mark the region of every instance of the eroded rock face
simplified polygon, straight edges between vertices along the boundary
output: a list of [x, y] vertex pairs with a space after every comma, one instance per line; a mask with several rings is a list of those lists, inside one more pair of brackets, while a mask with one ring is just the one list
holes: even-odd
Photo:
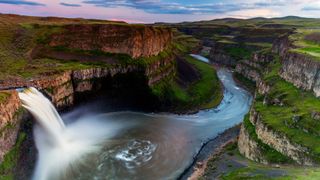
[[245, 62], [238, 63], [236, 67], [236, 72], [240, 73], [241, 74], [245, 77], [255, 82], [259, 82], [261, 80], [261, 76], [260, 71], [256, 68], [253, 66], [260, 66], [257, 64], [253, 64], [252, 62], [244, 61]]
[[175, 62], [175, 58], [176, 57], [172, 56], [167, 58], [162, 59], [151, 64], [146, 67], [136, 66], [138, 65], [132, 65], [108, 67], [98, 67], [86, 69], [67, 71], [55, 74], [51, 74], [43, 75], [39, 77], [27, 80], [25, 79], [14, 79], [0, 82], [0, 89], [13, 89], [23, 87], [34, 87], [38, 89], [43, 91], [51, 100], [55, 106], [59, 109], [63, 109], [69, 107], [73, 105], [75, 101], [75, 93], [79, 93], [86, 92], [94, 90], [98, 90], [101, 85], [97, 84], [96, 80], [103, 79], [108, 77], [112, 77], [118, 74], [125, 74], [133, 72], [138, 72], [145, 76], [147, 80], [146, 85], [151, 86], [156, 83], [162, 79], [175, 73], [176, 71]]
[[210, 56], [210, 61], [223, 65], [231, 66], [235, 66], [236, 64], [236, 59], [235, 59], [226, 53], [223, 49], [223, 48], [218, 45], [215, 45], [215, 46], [211, 48], [209, 58]]
[[273, 43], [272, 52], [278, 54], [282, 57], [285, 56], [288, 51], [292, 46], [292, 42], [289, 40], [289, 36], [291, 33], [284, 35], [276, 39]]
[[260, 149], [259, 144], [255, 141], [250, 136], [247, 130], [243, 124], [241, 127], [241, 128], [238, 140], [238, 144], [239, 152], [247, 158], [251, 160], [265, 164], [268, 164], [267, 160], [264, 159], [263, 153]]
[[289, 157], [295, 161], [299, 164], [304, 165], [315, 165], [315, 162], [313, 160], [312, 156], [306, 147], [302, 147], [302, 146], [293, 142], [285, 135], [276, 131], [273, 129], [268, 127], [263, 121], [263, 117], [253, 108], [252, 107], [250, 114], [250, 121], [255, 127], [256, 133], [259, 139], [264, 143], [268, 145], [284, 155]]
[[51, 38], [49, 45], [52, 46], [61, 46], [72, 49], [89, 50], [99, 50], [104, 52], [115, 53], [127, 54], [134, 58], [141, 57], [147, 57], [151, 56], [156, 55], [165, 49], [171, 42], [173, 34], [169, 28], [165, 28], [137, 25], [126, 25], [104, 24], [84, 25], [78, 24], [76, 25], [67, 25], [62, 33], [54, 34]]
[[285, 55], [281, 61], [282, 67], [280, 72], [280, 76], [287, 81], [292, 83], [297, 87], [306, 90], [311, 90], [318, 98], [320, 95], [320, 62], [316, 60], [309, 56], [291, 52], [290, 52]]
[[5, 154], [9, 152], [14, 145], [15, 145], [20, 125], [21, 115], [22, 114], [18, 112], [21, 107], [21, 103], [19, 99], [18, 94], [17, 92], [13, 90], [14, 91], [1, 91], [1, 93], [5, 93], [9, 95], [0, 103], [0, 146], [1, 144], [0, 153], [0, 163], [2, 162]]
[[239, 62], [236, 66], [236, 72], [240, 73], [241, 74], [245, 77], [257, 83], [258, 84], [260, 83], [262, 76], [262, 74], [265, 70], [266, 64], [269, 63], [274, 60], [274, 57], [270, 54], [268, 54], [260, 53], [257, 52], [253, 54], [250, 60], [246, 60]]
[[320, 62], [312, 57], [306, 54], [300, 54], [289, 50], [294, 47], [293, 44], [290, 40], [288, 35], [285, 35], [275, 41], [273, 45], [273, 52], [279, 54], [281, 58], [281, 69], [279, 73], [282, 78], [289, 82], [293, 84], [297, 87], [304, 90], [311, 90], [318, 98], [320, 95], [320, 74], [319, 76], [320, 68]]
[[[45, 93], [51, 100], [58, 109], [63, 109], [67, 107], [73, 106], [76, 98], [75, 94], [96, 90], [95, 81], [101, 79], [108, 77], [112, 77], [118, 74], [124, 74], [132, 72], [138, 72], [146, 76], [146, 85], [150, 86], [165, 77], [170, 75], [176, 71], [174, 60], [174, 56], [158, 61], [144, 68], [133, 65], [114, 67], [110, 68], [110, 67], [103, 68], [101, 67], [86, 69], [67, 71], [55, 74], [48, 74], [32, 79], [27, 80], [23, 79], [14, 79], [10, 81], [4, 81], [0, 82], [0, 88], [7, 89], [14, 89], [20, 87], [35, 87]], [[23, 114], [18, 113], [22, 110], [21, 103], [16, 90], [11, 90], [7, 91], [0, 91], [2, 93], [8, 94], [7, 98], [0, 103], [0, 164], [4, 155], [10, 151], [15, 144], [19, 132], [19, 128], [22, 121]]]
[[258, 93], [264, 95], [268, 93], [268, 91], [269, 93], [271, 89], [270, 85], [268, 85], [265, 81], [261, 81], [257, 83], [257, 89]]

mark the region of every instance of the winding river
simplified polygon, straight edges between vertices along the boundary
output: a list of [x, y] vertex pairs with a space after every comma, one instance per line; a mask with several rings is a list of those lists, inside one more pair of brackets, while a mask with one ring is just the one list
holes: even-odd
[[[100, 128], [109, 133], [104, 134], [105, 138], [102, 142], [102, 148], [98, 151], [85, 156], [80, 160], [73, 164], [63, 172], [56, 172], [54, 176], [49, 177], [49, 179], [56, 179], [58, 173], [60, 179], [98, 179], [126, 179], [130, 180], [139, 179], [176, 179], [192, 162], [194, 156], [200, 149], [203, 143], [215, 137], [220, 133], [229, 128], [241, 122], [244, 116], [248, 112], [252, 99], [250, 93], [236, 85], [232, 77], [232, 72], [224, 68], [218, 69], [218, 75], [224, 86], [224, 97], [221, 103], [216, 109], [204, 110], [192, 115], [184, 115], [144, 113], [128, 112], [130, 111], [109, 113], [95, 112], [96, 106], [94, 103], [90, 107], [82, 108], [80, 107], [69, 113], [63, 115], [62, 118], [68, 126], [72, 126], [75, 121], [85, 122], [77, 126], [77, 133], [84, 134], [88, 131], [99, 131]], [[209, 61], [205, 58], [197, 55], [192, 55], [196, 58], [203, 61]], [[35, 136], [41, 136], [37, 130], [36, 128]], [[53, 168], [48, 168], [47, 171], [54, 171]], [[91, 125], [96, 122], [96, 126]]]

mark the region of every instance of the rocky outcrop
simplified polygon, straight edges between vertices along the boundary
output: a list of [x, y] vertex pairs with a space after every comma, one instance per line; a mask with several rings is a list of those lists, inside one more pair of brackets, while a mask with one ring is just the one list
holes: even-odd
[[5, 97], [1, 100], [0, 105], [0, 146], [1, 144], [0, 153], [0, 163], [2, 162], [5, 154], [9, 152], [14, 145], [15, 145], [20, 125], [21, 117], [22, 119], [21, 103], [19, 99], [18, 94], [16, 91], [0, 91], [0, 93]]
[[237, 62], [237, 60], [227, 53], [224, 49], [226, 45], [220, 44], [214, 44], [216, 45], [212, 47], [210, 51], [209, 57], [210, 61], [218, 64], [230, 66], [235, 66]]
[[36, 78], [25, 80], [27, 79], [13, 79], [0, 82], [0, 89], [13, 89], [23, 87], [34, 87], [43, 91], [51, 100], [55, 106], [59, 109], [63, 109], [69, 107], [73, 105], [75, 101], [75, 93], [81, 93], [90, 91], [95, 90], [99, 90], [103, 82], [97, 82], [97, 80], [102, 80], [108, 77], [112, 78], [113, 77], [118, 74], [126, 74], [132, 72], [136, 72], [140, 73], [145, 76], [147, 80], [146, 85], [151, 86], [159, 81], [165, 77], [174, 74], [176, 71], [174, 56], [170, 56], [157, 61], [156, 61], [144, 67], [137, 65], [119, 65], [111, 67], [97, 67], [85, 69], [73, 70], [63, 72], [55, 74], [48, 74], [40, 76]]
[[251, 80], [251, 81], [258, 82], [261, 80], [261, 74], [259, 69], [252, 66], [250, 66], [250, 62], [248, 61], [244, 61], [242, 62], [237, 64], [236, 68], [236, 72], [239, 73], [245, 77]]
[[143, 57], [147, 57], [156, 55], [165, 49], [171, 42], [173, 34], [169, 28], [156, 27], [139, 25], [111, 24], [93, 24], [91, 25], [78, 24], [74, 25], [67, 25], [63, 27], [63, 32], [54, 34], [50, 38], [49, 45], [53, 47], [64, 47], [69, 49], [86, 50], [99, 50], [103, 52], [114, 53], [127, 54], [134, 58]]
[[289, 157], [295, 161], [299, 164], [304, 165], [314, 165], [315, 163], [310, 152], [307, 150], [309, 149], [293, 142], [285, 135], [281, 133], [276, 131], [268, 126], [268, 125], [264, 123], [263, 118], [254, 108], [252, 108], [250, 114], [250, 122], [255, 126], [255, 130], [258, 137], [262, 142], [268, 145], [287, 157]]
[[268, 91], [269, 93], [271, 89], [270, 85], [268, 85], [265, 81], [261, 81], [257, 83], [257, 89], [258, 93], [264, 95], [268, 93]]
[[309, 55], [296, 52], [293, 50], [294, 46], [288, 35], [285, 35], [280, 38], [274, 42], [273, 48], [273, 52], [278, 53], [281, 58], [281, 69], [279, 73], [282, 78], [298, 87], [298, 88], [311, 91], [318, 97], [320, 96], [320, 61], [314, 58]]
[[0, 85], [1, 89], [12, 89], [24, 87], [34, 87], [38, 89], [43, 90], [49, 97], [53, 103], [54, 104], [55, 104], [57, 108], [61, 108], [69, 106], [73, 104], [73, 95], [72, 97], [73, 90], [72, 79], [71, 75], [72, 71], [68, 71], [64, 72], [55, 74], [49, 74], [41, 76], [40, 77], [27, 80], [23, 79], [14, 79], [0, 82]]
[[264, 72], [266, 67], [266, 64], [270, 63], [274, 58], [272, 54], [260, 52], [255, 52], [250, 59], [251, 60], [244, 60], [240, 62], [236, 65], [236, 72], [239, 73], [245, 77], [259, 84], [262, 79], [262, 72]]
[[268, 164], [267, 160], [264, 157], [264, 155], [260, 148], [260, 147], [257, 141], [254, 140], [250, 135], [248, 131], [245, 127], [246, 126], [242, 125], [241, 128], [239, 135], [238, 142], [238, 146], [239, 152], [247, 158], [251, 160], [265, 164]]
[[314, 59], [310, 56], [304, 54], [300, 54], [292, 52], [288, 52], [282, 59], [281, 61], [282, 67], [280, 72], [280, 76], [287, 81], [293, 83], [295, 86], [304, 90], [308, 90], [312, 91], [318, 98], [320, 95], [320, 61]]
[[286, 34], [282, 36], [281, 36], [274, 41], [273, 43], [272, 50], [273, 53], [280, 55], [280, 57], [284, 57], [289, 50], [293, 45], [292, 41], [290, 41], [289, 36], [291, 33], [287, 34]]
[[[275, 41], [272, 51], [280, 56], [281, 67], [279, 73], [280, 76], [287, 81], [293, 83], [295, 86], [305, 90], [311, 90], [318, 96], [320, 95], [318, 87], [319, 81], [318, 72], [320, 67], [318, 62], [306, 55], [297, 53], [291, 50], [292, 44], [287, 34]], [[316, 155], [307, 147], [305, 147], [290, 137], [285, 133], [268, 123], [264, 118], [263, 114], [256, 110], [254, 105], [250, 112], [250, 116], [249, 120], [254, 127], [255, 133], [259, 141], [280, 153], [286, 157], [288, 157], [297, 163], [297, 164], [310, 166], [318, 164]], [[285, 103], [278, 97], [269, 96], [274, 81], [270, 80], [270, 82], [264, 81], [262, 77], [261, 80], [257, 81], [257, 92], [256, 101], [260, 101], [260, 105], [267, 106], [285, 106]], [[239, 138], [242, 142], [238, 144], [241, 153], [250, 159], [260, 162], [258, 158], [261, 154], [260, 147], [249, 138], [249, 133], [242, 130]], [[245, 62], [246, 67], [244, 68], [240, 66], [239, 71], [246, 75], [244, 72], [249, 72], [255, 68], [259, 69], [258, 65], [254, 64], [257, 59], [265, 59], [265, 61], [257, 63], [264, 67], [271, 62], [273, 58], [263, 57], [255, 58], [250, 62]], [[299, 120], [300, 116], [293, 116], [293, 121]], [[310, 115], [315, 118], [318, 113], [314, 113]], [[273, 71], [279, 68], [277, 67], [273, 67]], [[248, 77], [252, 77], [249, 73]], [[285, 121], [283, 125], [287, 125]], [[267, 113], [273, 113], [272, 111], [268, 112]], [[275, 77], [278, 75], [272, 75]]]

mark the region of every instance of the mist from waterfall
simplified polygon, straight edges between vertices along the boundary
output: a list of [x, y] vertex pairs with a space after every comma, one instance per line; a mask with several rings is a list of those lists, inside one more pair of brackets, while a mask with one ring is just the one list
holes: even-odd
[[112, 124], [107, 124], [97, 118], [92, 117], [88, 118], [84, 117], [66, 126], [55, 108], [49, 100], [40, 92], [34, 88], [29, 88], [19, 92], [19, 96], [22, 102], [23, 107], [27, 109], [34, 117], [37, 123], [34, 132], [35, 142], [38, 152], [38, 157], [35, 171], [33, 177], [34, 180], [61, 179], [70, 176], [69, 174], [76, 171], [81, 171], [81, 166], [85, 166], [85, 162], [89, 159], [91, 154], [95, 154], [101, 150], [107, 139], [114, 135], [118, 127], [116, 123]]
[[221, 67], [218, 71], [218, 76], [224, 86], [224, 97], [221, 103], [217, 108], [206, 110], [190, 115], [177, 115], [169, 113], [147, 113], [127, 111], [115, 111], [112, 107], [112, 103], [104, 99], [98, 99], [78, 106], [61, 117], [49, 101], [40, 92], [33, 88], [26, 89], [19, 94], [24, 106], [33, 114], [37, 122], [34, 128], [34, 135], [35, 143], [39, 153], [33, 179], [38, 180], [65, 180], [76, 179], [80, 180], [97, 179], [177, 179], [190, 164], [202, 145], [210, 139], [227, 129], [241, 122], [245, 114], [247, 114], [251, 105], [252, 97], [250, 93], [235, 84], [230, 71]]

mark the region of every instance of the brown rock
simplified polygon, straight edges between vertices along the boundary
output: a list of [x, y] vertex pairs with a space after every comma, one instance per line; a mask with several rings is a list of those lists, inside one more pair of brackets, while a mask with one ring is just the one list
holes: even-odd
[[65, 29], [62, 33], [54, 34], [51, 39], [49, 43], [50, 46], [60, 46], [72, 49], [89, 50], [99, 50], [105, 52], [127, 54], [134, 58], [143, 57], [147, 57], [151, 56], [156, 55], [162, 51], [171, 43], [172, 36], [172, 31], [168, 28], [163, 28], [157, 27], [132, 25], [98, 24], [87, 25], [81, 24], [77, 24], [75, 25], [68, 25], [64, 27]]

